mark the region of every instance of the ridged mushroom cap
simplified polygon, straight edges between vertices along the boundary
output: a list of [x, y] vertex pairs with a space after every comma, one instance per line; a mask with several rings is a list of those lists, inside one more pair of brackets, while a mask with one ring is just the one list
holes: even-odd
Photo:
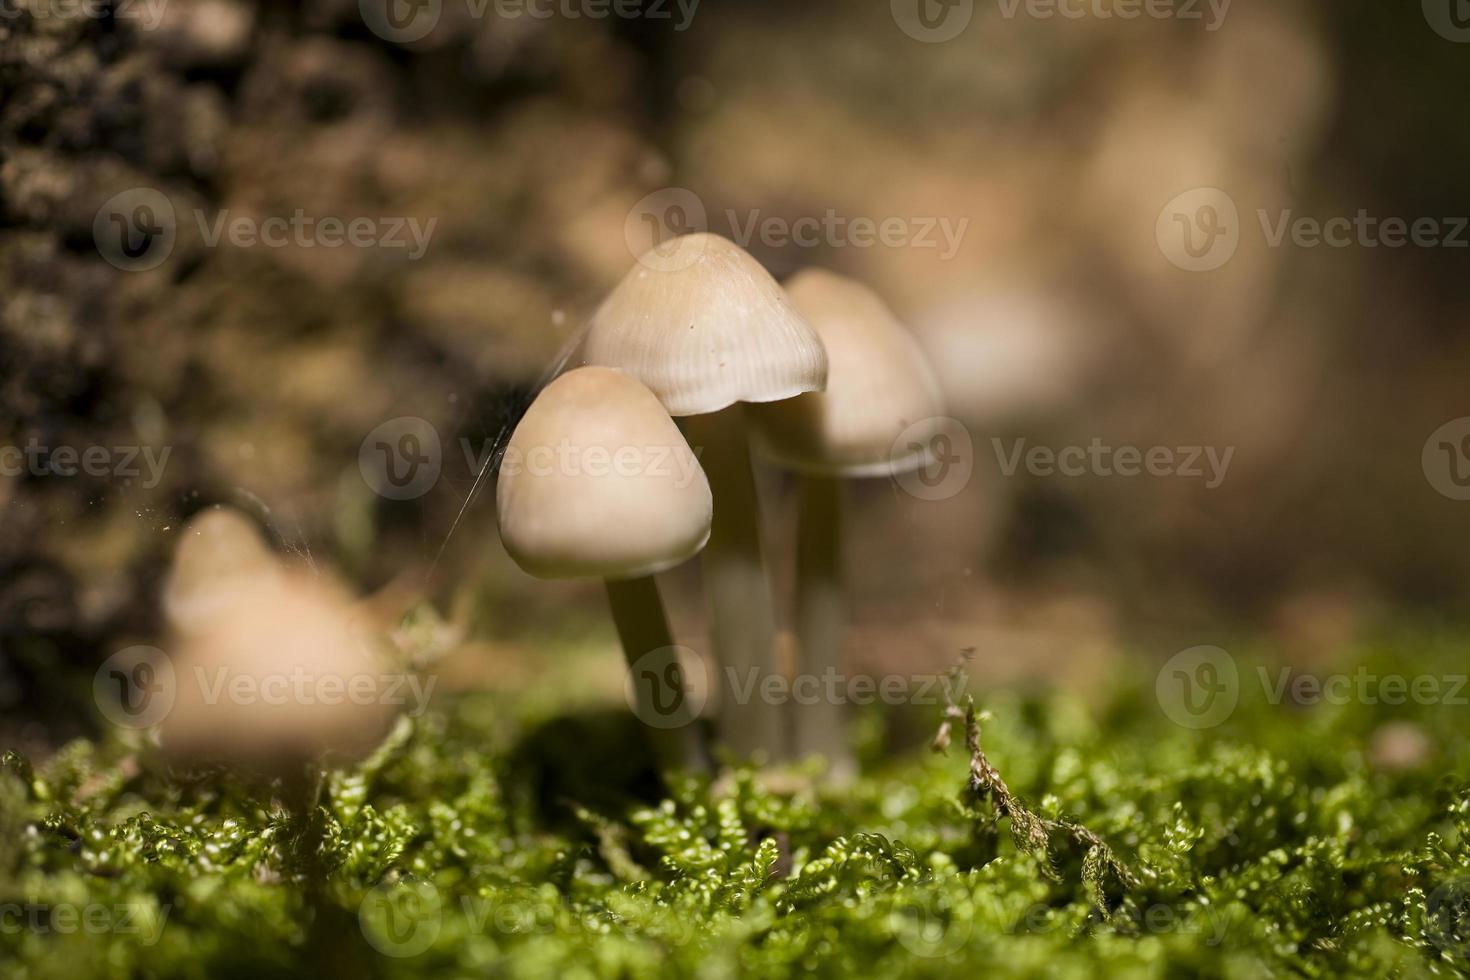
[[[937, 381], [917, 341], [874, 292], [858, 282], [821, 269], [807, 269], [788, 280], [786, 289], [794, 304], [820, 336], [829, 356], [828, 388], [776, 404], [752, 406], [748, 413], [761, 454], [796, 471], [839, 476], [879, 476], [905, 472], [925, 464], [943, 407]], [[896, 445], [906, 430], [919, 422], [925, 425]]]
[[699, 461], [657, 397], [635, 378], [608, 367], [581, 367], [560, 376], [539, 394], [511, 436], [502, 462], [496, 493], [501, 536], [511, 557], [527, 572], [541, 578], [601, 577], [614, 579], [640, 577], [681, 563], [701, 551], [709, 536], [712, 513], [711, 491]]
[[670, 240], [645, 254], [606, 299], [591, 319], [584, 347], [586, 363], [618, 368], [650, 388], [672, 416], [711, 414], [737, 402], [768, 403], [825, 387], [828, 361], [819, 338], [792, 306], [778, 283], [745, 250], [719, 235], [701, 233]]

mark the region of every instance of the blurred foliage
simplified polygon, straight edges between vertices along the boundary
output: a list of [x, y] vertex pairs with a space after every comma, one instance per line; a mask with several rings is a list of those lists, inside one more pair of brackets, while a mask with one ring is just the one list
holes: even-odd
[[[962, 747], [882, 762], [847, 790], [823, 788], [804, 770], [682, 777], [646, 798], [627, 773], [644, 762], [632, 721], [605, 729], [598, 740], [537, 740], [536, 731], [585, 723], [555, 715], [554, 700], [473, 694], [399, 726], [371, 758], [354, 768], [326, 773], [308, 818], [292, 814], [285, 787], [257, 787], [219, 773], [165, 774], [137, 741], [74, 742], [37, 767], [12, 752], [0, 771], [0, 947], [13, 977], [314, 975], [397, 976], [560, 976], [777, 975], [798, 969], [823, 975], [956, 975], [962, 971], [1057, 976], [1451, 975], [1470, 965], [1470, 743], [1452, 703], [1390, 705], [1377, 698], [1309, 707], [1269, 702], [1277, 668], [1241, 659], [1241, 704], [1220, 727], [1192, 732], [1167, 721], [1151, 688], [1118, 688], [1096, 712], [1068, 696], [987, 696], [975, 730], [1006, 793], [974, 793]], [[1345, 657], [1345, 675], [1460, 677], [1451, 640], [1406, 636]], [[535, 785], [541, 770], [578, 773], [549, 797]], [[625, 769], [595, 768], [566, 754], [621, 754]], [[1408, 733], [1414, 751], [1385, 752], [1385, 737]]]

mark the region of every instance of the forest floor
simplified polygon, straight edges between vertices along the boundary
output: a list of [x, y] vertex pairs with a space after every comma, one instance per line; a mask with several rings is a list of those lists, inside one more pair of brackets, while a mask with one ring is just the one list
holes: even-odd
[[[641, 752], [642, 732], [620, 704], [568, 706], [555, 692], [457, 694], [399, 725], [366, 763], [324, 776], [311, 808], [287, 808], [282, 791], [217, 773], [169, 774], [137, 736], [75, 741], [36, 765], [11, 752], [0, 767], [0, 949], [13, 977], [342, 975], [375, 976], [955, 975], [976, 970], [1005, 975], [1456, 975], [1470, 965], [1470, 763], [1463, 666], [1455, 638], [1420, 630], [1383, 636], [1307, 673], [1284, 672], [1269, 655], [1170, 663], [1154, 684], [1123, 684], [1086, 702], [1062, 691], [1035, 697], [983, 691], [903, 717], [866, 711], [855, 726], [865, 771], [847, 788], [825, 788], [812, 769], [733, 769], [716, 778], [658, 778]], [[938, 745], [891, 753], [882, 743], [905, 724], [939, 734]]]

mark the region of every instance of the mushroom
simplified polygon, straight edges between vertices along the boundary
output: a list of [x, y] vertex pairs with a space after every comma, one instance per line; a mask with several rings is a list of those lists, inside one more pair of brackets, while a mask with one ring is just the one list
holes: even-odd
[[303, 766], [330, 757], [360, 758], [380, 742], [395, 713], [383, 678], [387, 665], [356, 626], [349, 595], [303, 572], [278, 568], [276, 574], [242, 580], [226, 602], [182, 637], [174, 704], [161, 726], [161, 747], [175, 757], [225, 762], [264, 775], [297, 775]]
[[[396, 717], [399, 686], [387, 673], [389, 662], [365, 635], [348, 593], [325, 578], [274, 565], [270, 573], [230, 579], [226, 600], [212, 604], [208, 615], [181, 632], [173, 705], [159, 727], [162, 753], [179, 761], [224, 763], [249, 782], [264, 778], [276, 786], [291, 819], [281, 843], [291, 851], [304, 876], [308, 903], [315, 909], [325, 909], [326, 871], [322, 858], [328, 819], [316, 802], [326, 782], [321, 767], [361, 759], [382, 742]], [[314, 925], [308, 946], [322, 941]]]
[[[709, 544], [702, 563], [712, 616], [712, 640], [717, 661], [742, 685], [775, 674], [775, 616], [760, 539], [759, 510], [742, 403], [777, 402], [826, 387], [827, 357], [819, 339], [792, 306], [777, 282], [745, 250], [717, 235], [702, 233], [675, 238], [644, 254], [593, 315], [583, 348], [587, 362], [619, 368], [648, 385], [670, 415], [684, 418], [684, 432], [701, 452], [717, 504]], [[720, 717], [723, 739], [737, 754], [785, 755], [780, 707], [755, 696], [742, 704], [726, 690]]]
[[[842, 562], [843, 478], [897, 475], [926, 465], [942, 408], [937, 382], [918, 344], [877, 295], [856, 281], [819, 269], [805, 269], [787, 282], [787, 294], [823, 340], [831, 363], [826, 392], [805, 394], [785, 402], [754, 407], [750, 414], [760, 454], [799, 473], [799, 493], [796, 622], [799, 673], [840, 672], [844, 614]], [[844, 734], [841, 705], [825, 700], [798, 708], [794, 722], [797, 754], [819, 753], [828, 758], [834, 780], [850, 777], [855, 768]]]
[[[519, 423], [507, 445], [496, 488], [500, 533], [510, 556], [530, 575], [549, 579], [603, 577], [613, 617], [630, 671], [648, 654], [674, 647], [654, 575], [697, 555], [710, 536], [713, 499], [697, 458], [654, 394], [634, 378], [608, 367], [579, 367], [560, 376], [542, 390]], [[692, 719], [672, 719], [681, 723], [656, 728], [655, 748], [666, 767], [706, 768], [707, 758]], [[655, 709], [656, 690], [635, 682], [638, 717], [667, 719], [668, 712]]]
[[182, 634], [191, 633], [203, 627], [235, 599], [241, 586], [255, 579], [273, 576], [279, 572], [277, 561], [257, 525], [240, 511], [226, 506], [213, 506], [201, 511], [188, 520], [182, 529], [162, 596], [163, 612], [171, 628]]

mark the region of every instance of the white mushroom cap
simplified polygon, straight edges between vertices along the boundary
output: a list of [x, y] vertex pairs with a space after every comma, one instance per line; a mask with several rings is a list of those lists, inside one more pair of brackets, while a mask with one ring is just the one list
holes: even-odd
[[634, 378], [607, 367], [582, 367], [558, 377], [539, 394], [512, 435], [502, 462], [496, 494], [501, 534], [509, 554], [527, 572], [541, 578], [599, 577], [615, 579], [640, 577], [679, 564], [701, 551], [708, 539], [712, 515], [712, 493], [697, 458], [655, 395]]
[[673, 416], [710, 414], [738, 402], [771, 402], [825, 387], [828, 361], [819, 339], [794, 308], [778, 284], [753, 257], [732, 242], [717, 235], [702, 233], [675, 238], [646, 253], [606, 299], [590, 322], [584, 349], [587, 363], [615, 367], [644, 382]]
[[207, 509], [190, 518], [181, 531], [162, 597], [164, 613], [171, 627], [184, 634], [199, 629], [234, 600], [240, 588], [253, 579], [277, 575], [280, 569], [258, 526], [248, 517], [232, 507], [216, 506]]
[[[787, 282], [787, 293], [821, 338], [830, 359], [829, 382], [825, 392], [804, 394], [787, 402], [752, 407], [749, 414], [762, 454], [789, 468], [808, 473], [848, 476], [880, 476], [909, 471], [926, 463], [943, 408], [938, 385], [919, 344], [874, 292], [855, 281], [821, 269], [806, 269]], [[920, 430], [905, 433], [916, 424]]]
[[270, 771], [322, 755], [357, 756], [371, 750], [383, 737], [395, 713], [382, 676], [387, 667], [358, 621], [347, 594], [302, 572], [285, 571], [275, 577], [251, 579], [241, 585], [230, 603], [184, 640], [175, 672], [175, 701], [161, 728], [162, 748], [175, 755], [245, 764]]

